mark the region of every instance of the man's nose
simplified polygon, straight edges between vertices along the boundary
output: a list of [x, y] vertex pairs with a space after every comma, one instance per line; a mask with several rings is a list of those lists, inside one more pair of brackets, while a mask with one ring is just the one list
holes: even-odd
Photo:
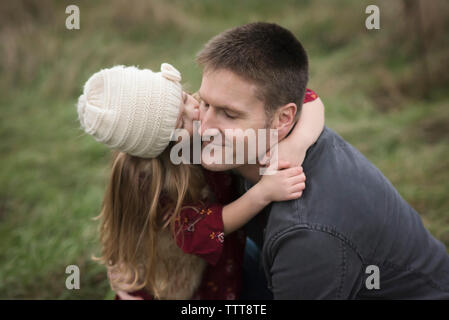
[[211, 107], [210, 106], [207, 110], [200, 112], [200, 117], [201, 125], [199, 128], [199, 134], [202, 136], [207, 129], [212, 128], [213, 128], [214, 113]]

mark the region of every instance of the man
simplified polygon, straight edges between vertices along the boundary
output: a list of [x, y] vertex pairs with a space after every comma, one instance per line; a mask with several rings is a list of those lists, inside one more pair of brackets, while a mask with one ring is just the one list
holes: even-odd
[[[308, 150], [303, 166], [308, 182], [302, 197], [298, 200], [274, 203], [247, 225], [249, 235], [262, 250], [262, 261], [268, 285], [276, 299], [364, 299], [375, 298], [398, 299], [449, 299], [449, 257], [443, 244], [432, 237], [423, 226], [419, 216], [402, 198], [386, 178], [360, 153], [329, 128], [324, 128], [317, 142]], [[252, 23], [223, 32], [209, 41], [198, 55], [198, 63], [204, 68], [200, 93], [202, 101], [200, 109], [201, 131], [215, 129], [224, 136], [226, 129], [277, 129], [279, 141], [286, 137], [298, 119], [308, 78], [308, 60], [305, 50], [291, 32], [275, 24], [263, 23]], [[259, 164], [251, 164], [247, 156], [244, 164], [202, 164], [209, 170], [223, 171], [232, 169], [244, 178], [247, 188], [259, 180]]]

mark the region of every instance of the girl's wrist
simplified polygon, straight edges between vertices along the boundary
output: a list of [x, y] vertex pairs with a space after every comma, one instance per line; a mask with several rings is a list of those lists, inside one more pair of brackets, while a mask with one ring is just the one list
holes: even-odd
[[264, 185], [262, 181], [263, 177], [262, 178], [262, 179], [251, 188], [248, 192], [252, 192], [254, 200], [257, 203], [262, 207], [264, 207], [270, 203], [272, 201], [270, 197], [270, 192], [268, 192], [268, 190]]

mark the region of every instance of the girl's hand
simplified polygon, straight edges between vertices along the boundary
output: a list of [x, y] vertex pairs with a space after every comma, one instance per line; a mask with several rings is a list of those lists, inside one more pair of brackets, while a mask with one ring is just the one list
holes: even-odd
[[[302, 107], [301, 115], [291, 133], [274, 147], [278, 149], [277, 152], [273, 149], [271, 156], [272, 157], [278, 156], [278, 159], [290, 162], [292, 166], [300, 166], [303, 162], [308, 148], [316, 142], [324, 128], [324, 105], [319, 97], [314, 100], [306, 103]], [[263, 166], [269, 165], [270, 152], [268, 152], [265, 157], [260, 163]]]
[[302, 196], [302, 193], [305, 188], [305, 183], [306, 177], [303, 171], [302, 167], [294, 166], [296, 167], [290, 167], [290, 163], [286, 161], [279, 161], [278, 167], [278, 171], [271, 175], [264, 175], [258, 183], [259, 184], [260, 192], [267, 202], [278, 201], [286, 201], [296, 199]]

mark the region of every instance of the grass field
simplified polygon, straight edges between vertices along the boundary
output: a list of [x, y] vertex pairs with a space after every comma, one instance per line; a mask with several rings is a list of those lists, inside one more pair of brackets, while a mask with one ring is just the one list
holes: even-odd
[[[438, 46], [425, 53], [430, 77], [425, 79], [421, 70], [422, 52], [414, 50], [413, 32], [405, 32], [407, 25], [402, 25], [400, 1], [330, 1], [239, 1], [181, 0], [175, 1], [77, 1], [13, 1], [0, 3], [0, 299], [102, 299], [111, 297], [104, 269], [91, 260], [92, 255], [98, 254], [97, 223], [91, 219], [99, 212], [108, 172], [109, 152], [80, 131], [75, 105], [83, 84], [91, 74], [102, 68], [118, 64], [136, 65], [158, 70], [161, 62], [170, 62], [182, 71], [184, 84], [193, 91], [200, 86], [201, 71], [194, 63], [195, 54], [208, 39], [227, 28], [253, 21], [277, 22], [293, 31], [308, 50], [311, 72], [309, 87], [318, 92], [326, 106], [326, 123], [362, 152], [386, 175], [401, 194], [421, 215], [426, 227], [449, 247], [449, 101], [447, 68], [449, 60], [448, 43], [444, 31], [440, 32]], [[382, 15], [381, 30], [368, 31], [365, 27], [365, 6], [378, 3]], [[65, 25], [65, 6], [77, 2], [81, 16], [81, 30], [66, 30]], [[72, 264], [79, 265], [81, 272], [81, 289], [70, 291], [65, 288], [65, 267]], [[447, 30], [447, 17], [438, 15], [445, 10], [434, 10], [431, 21], [437, 30]], [[439, 4], [447, 10], [447, 4], [440, 0]]]

